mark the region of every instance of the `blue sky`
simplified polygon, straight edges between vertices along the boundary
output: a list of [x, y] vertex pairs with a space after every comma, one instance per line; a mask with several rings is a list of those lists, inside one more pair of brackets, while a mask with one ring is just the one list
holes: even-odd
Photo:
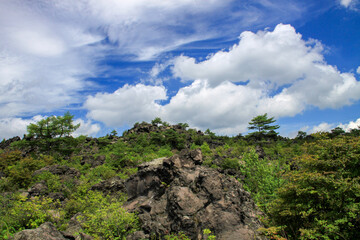
[[208, 128], [220, 135], [235, 135], [247, 132], [248, 122], [255, 116], [266, 113], [276, 118], [282, 135], [293, 137], [300, 130], [308, 132], [325, 131], [340, 126], [346, 129], [357, 127], [360, 123], [360, 0], [320, 0], [316, 1], [270, 0], [112, 0], [52, 0], [1, 0], [0, 8], [0, 138], [7, 138], [26, 133], [26, 125], [47, 116], [61, 115], [70, 110], [81, 127], [76, 134], [102, 136], [114, 129], [120, 132], [131, 127], [135, 122], [150, 121], [157, 116], [170, 123], [187, 122], [190, 126], [203, 130]]

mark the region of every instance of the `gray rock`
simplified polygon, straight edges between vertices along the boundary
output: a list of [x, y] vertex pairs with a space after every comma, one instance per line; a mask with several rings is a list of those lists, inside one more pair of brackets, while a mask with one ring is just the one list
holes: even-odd
[[90, 188], [92, 190], [101, 191], [106, 194], [109, 194], [121, 192], [126, 192], [125, 184], [123, 183], [126, 181], [117, 176], [114, 177], [103, 181], [94, 185]]
[[[133, 212], [137, 212], [140, 220], [143, 233], [151, 236], [155, 235], [160, 239], [168, 233], [182, 231], [192, 239], [201, 239], [203, 230], [208, 228], [221, 240], [236, 239], [240, 240], [261, 239], [267, 239], [257, 233], [257, 229], [263, 226], [256, 216], [262, 213], [257, 208], [251, 198], [249, 193], [245, 191], [237, 180], [220, 173], [216, 170], [201, 166], [202, 159], [201, 150], [183, 150], [179, 154], [167, 159], [163, 159], [141, 165], [137, 174], [129, 178], [125, 184], [129, 197], [124, 207]], [[142, 239], [134, 236], [130, 239]]]
[[14, 240], [75, 240], [75, 237], [71, 235], [65, 233], [65, 234], [57, 230], [55, 226], [51, 223], [50, 222], [46, 222], [41, 225], [37, 228], [36, 229], [24, 230], [15, 234], [14, 236]]
[[48, 193], [48, 188], [45, 183], [46, 182], [42, 181], [40, 182], [35, 184], [30, 188], [28, 189], [28, 193], [29, 197], [42, 196]]
[[55, 175], [61, 176], [59, 177], [62, 179], [72, 179], [80, 177], [80, 171], [74, 168], [71, 168], [65, 165], [52, 165], [40, 169], [34, 172], [33, 175], [34, 176], [35, 176], [44, 172], [44, 171], [48, 171]]

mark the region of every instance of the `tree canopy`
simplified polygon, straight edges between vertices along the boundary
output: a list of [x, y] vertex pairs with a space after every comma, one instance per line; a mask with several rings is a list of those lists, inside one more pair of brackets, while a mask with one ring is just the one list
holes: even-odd
[[249, 123], [250, 126], [247, 128], [250, 130], [256, 130], [256, 132], [252, 133], [251, 134], [251, 135], [255, 135], [259, 137], [264, 136], [268, 134], [273, 135], [277, 135], [277, 133], [275, 133], [275, 130], [279, 128], [279, 125], [270, 125], [275, 122], [274, 117], [268, 118], [267, 113], [265, 113], [265, 114], [254, 117]]
[[31, 123], [31, 124], [27, 126], [28, 135], [32, 137], [41, 138], [54, 138], [59, 137], [68, 136], [73, 132], [80, 127], [80, 124], [73, 125], [73, 117], [75, 117], [68, 112], [61, 116], [51, 116], [41, 120], [36, 123]]

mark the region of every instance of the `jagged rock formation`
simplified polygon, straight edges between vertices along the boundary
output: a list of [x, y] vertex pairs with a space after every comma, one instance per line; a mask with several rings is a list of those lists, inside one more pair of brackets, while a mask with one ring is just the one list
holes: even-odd
[[28, 230], [24, 230], [15, 234], [14, 236], [14, 240], [75, 240], [75, 237], [59, 231], [56, 228], [52, 223], [47, 222], [37, 227], [39, 228]]
[[105, 194], [111, 194], [121, 192], [126, 192], [125, 184], [123, 183], [126, 181], [117, 176], [116, 176], [109, 179], [96, 184], [91, 187], [90, 190], [101, 191]]
[[14, 235], [13, 240], [91, 240], [94, 238], [84, 233], [73, 234], [68, 232], [58, 231], [55, 226], [51, 223], [49, 222], [45, 222], [35, 229], [27, 229], [19, 232]]
[[201, 239], [202, 230], [207, 228], [212, 230], [219, 240], [224, 239], [236, 239], [240, 240], [255, 239], [266, 239], [257, 233], [257, 229], [262, 226], [257, 217], [260, 213], [257, 209], [248, 192], [244, 191], [239, 182], [235, 179], [222, 174], [216, 170], [200, 165], [202, 161], [202, 155], [200, 150], [184, 150], [179, 154], [167, 159], [157, 159], [151, 162], [140, 165], [138, 173], [127, 180], [125, 184], [128, 194], [128, 202], [124, 205], [129, 211], [137, 212], [142, 225], [142, 231], [130, 236], [129, 239], [140, 239], [145, 236], [149, 238], [155, 235], [158, 238], [171, 232], [178, 232], [182, 231], [192, 239]]
[[19, 141], [22, 139], [18, 136], [2, 141], [1, 143], [0, 141], [0, 149], [4, 149], [10, 146], [11, 144], [12, 143], [18, 141]]
[[63, 180], [68, 179], [72, 179], [80, 177], [80, 171], [74, 168], [69, 167], [65, 165], [50, 165], [52, 166], [47, 166], [38, 170], [33, 173], [33, 176], [35, 176], [42, 173], [46, 171], [48, 171], [53, 174], [56, 175], [61, 176], [59, 177]]

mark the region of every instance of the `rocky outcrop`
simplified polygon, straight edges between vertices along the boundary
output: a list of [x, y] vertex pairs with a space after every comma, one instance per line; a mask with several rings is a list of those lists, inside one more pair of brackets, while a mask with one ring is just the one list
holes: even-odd
[[19, 141], [22, 139], [18, 136], [12, 138], [5, 140], [4, 139], [1, 143], [0, 141], [0, 149], [4, 149], [10, 146], [11, 144], [12, 143], [18, 141]]
[[81, 232], [75, 232], [71, 233], [67, 231], [66, 232], [60, 231], [57, 230], [55, 226], [51, 223], [49, 222], [45, 222], [37, 228], [35, 229], [27, 229], [17, 233], [14, 235], [13, 240], [91, 240], [95, 238]]
[[15, 234], [13, 239], [16, 240], [75, 240], [75, 237], [69, 234], [63, 233], [57, 230], [55, 226], [51, 223], [47, 222], [35, 229], [25, 230], [22, 231]]
[[97, 156], [95, 159], [94, 156], [90, 155], [88, 156], [83, 156], [81, 161], [81, 165], [88, 164], [93, 168], [94, 168], [101, 165], [105, 163], [106, 158], [107, 157], [103, 155]]
[[114, 177], [103, 181], [94, 185], [89, 189], [92, 190], [100, 191], [106, 194], [110, 194], [122, 192], [126, 192], [125, 184], [125, 180], [124, 180], [117, 176]]
[[34, 176], [35, 176], [42, 173], [46, 171], [48, 171], [53, 174], [56, 175], [61, 176], [59, 177], [63, 180], [68, 179], [72, 179], [80, 177], [80, 171], [74, 168], [69, 167], [65, 165], [52, 165], [40, 169], [34, 172], [33, 175]]
[[[236, 239], [240, 240], [265, 239], [256, 232], [262, 225], [256, 216], [260, 213], [257, 209], [248, 192], [244, 191], [239, 182], [235, 179], [222, 174], [216, 170], [201, 166], [202, 160], [201, 150], [184, 150], [179, 154], [167, 159], [159, 159], [139, 166], [139, 172], [125, 182], [128, 195], [128, 200], [125, 206], [130, 212], [137, 212], [141, 223], [142, 232], [136, 232], [137, 236], [150, 238], [155, 236], [158, 238], [169, 233], [182, 231], [192, 239], [201, 239], [203, 229], [210, 229], [220, 239]], [[141, 239], [132, 234], [128, 239]]]

